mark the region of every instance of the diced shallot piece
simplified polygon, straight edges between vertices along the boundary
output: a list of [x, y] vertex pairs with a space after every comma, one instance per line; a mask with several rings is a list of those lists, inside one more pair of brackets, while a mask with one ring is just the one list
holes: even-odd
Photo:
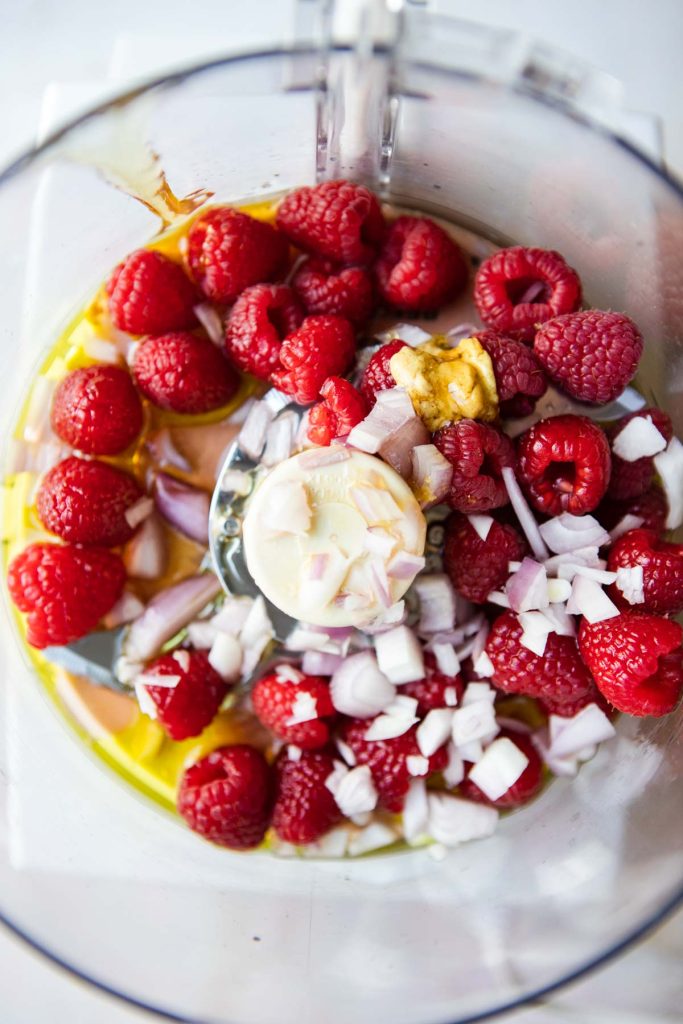
[[215, 574], [207, 572], [187, 579], [155, 595], [149, 603], [140, 617], [133, 621], [124, 639], [123, 652], [129, 659], [145, 662], [155, 656], [161, 647], [218, 595], [222, 587]]
[[654, 457], [654, 465], [661, 479], [668, 505], [668, 512], [665, 524], [666, 528], [670, 530], [676, 529], [683, 524], [683, 445], [677, 437], [673, 437], [665, 450]]
[[572, 586], [572, 605], [590, 624], [606, 620], [619, 615], [619, 610], [602, 588], [599, 583], [578, 574], [574, 579]]
[[154, 500], [161, 515], [175, 528], [189, 538], [201, 544], [208, 545], [208, 529], [209, 511], [211, 498], [207, 492], [179, 481], [165, 473], [157, 473], [154, 483]]
[[424, 678], [424, 663], [422, 647], [412, 630], [407, 625], [402, 625], [380, 634], [375, 637], [375, 646], [379, 668], [392, 684], [399, 685], [418, 680]]
[[404, 551], [399, 551], [389, 562], [387, 566], [387, 573], [389, 577], [402, 580], [412, 579], [425, 568], [425, 558], [422, 556], [416, 556]]
[[261, 518], [264, 527], [272, 533], [281, 534], [288, 533], [303, 537], [308, 533], [312, 516], [307, 489], [303, 482], [296, 480], [285, 480], [273, 484], [271, 492], [272, 500], [263, 511]]
[[667, 440], [656, 427], [650, 416], [638, 416], [630, 420], [614, 438], [612, 442], [612, 450], [618, 457], [627, 462], [635, 462], [641, 458], [653, 456], [664, 450], [667, 445]]
[[123, 559], [129, 576], [140, 579], [156, 579], [163, 574], [166, 564], [167, 552], [161, 522], [155, 513], [146, 518], [139, 529], [124, 548]]
[[292, 453], [299, 423], [299, 416], [294, 411], [284, 411], [267, 427], [265, 448], [261, 457], [262, 464], [269, 467], [274, 466], [286, 460]]
[[549, 554], [533, 513], [525, 498], [517, 481], [512, 467], [502, 467], [501, 473], [511, 504], [525, 535], [536, 558], [542, 561], [547, 558]]
[[444, 793], [430, 793], [428, 797], [428, 833], [436, 841], [448, 847], [455, 846], [464, 841], [491, 836], [497, 827], [498, 813], [495, 808], [471, 801], [464, 800]]
[[547, 585], [547, 576], [545, 567], [532, 559], [525, 557], [522, 561], [520, 568], [508, 578], [505, 588], [505, 592], [510, 602], [511, 608], [518, 613], [535, 609], [541, 609], [547, 607], [549, 603]]
[[359, 486], [350, 488], [350, 495], [359, 512], [370, 526], [376, 526], [402, 518], [401, 510], [390, 492], [383, 488], [364, 486]]
[[425, 757], [429, 758], [450, 738], [454, 711], [447, 708], [436, 708], [429, 711], [418, 727], [416, 733], [416, 738], [421, 754]]
[[617, 568], [615, 585], [620, 591], [628, 602], [633, 605], [644, 603], [645, 599], [644, 590], [644, 577], [642, 564], [633, 566], [622, 566]]
[[423, 779], [415, 779], [410, 785], [404, 803], [402, 819], [403, 836], [408, 843], [413, 842], [426, 834], [428, 822], [428, 807], [426, 786]]
[[549, 720], [550, 750], [553, 757], [558, 758], [575, 757], [587, 748], [616, 736], [616, 730], [605, 713], [596, 704], [592, 703], [582, 708], [577, 714], [570, 718], [551, 715]]
[[469, 777], [489, 800], [495, 801], [504, 795], [520, 778], [529, 763], [529, 759], [513, 741], [506, 737], [500, 737], [492, 742], [484, 752], [481, 759], [470, 769]]
[[416, 419], [415, 412], [410, 398], [404, 388], [394, 388], [381, 391], [377, 394], [376, 402], [368, 416], [351, 429], [347, 439], [349, 445], [370, 454], [377, 454], [381, 446], [407, 422]]
[[594, 545], [599, 547], [610, 542], [610, 535], [592, 515], [575, 516], [566, 512], [543, 523], [539, 528], [541, 535], [552, 552], [562, 554]]
[[420, 418], [414, 416], [404, 423], [379, 445], [379, 454], [403, 479], [410, 479], [412, 472], [412, 458], [415, 448], [430, 443], [430, 433]]
[[422, 574], [413, 584], [413, 589], [417, 594], [420, 604], [420, 619], [418, 625], [418, 630], [422, 636], [452, 630], [456, 619], [456, 597], [454, 589], [449, 577], [445, 573]]
[[273, 411], [265, 401], [256, 401], [250, 408], [237, 439], [239, 447], [245, 455], [254, 460], [258, 460], [265, 446], [268, 428], [274, 417]]
[[363, 651], [346, 658], [333, 674], [330, 684], [330, 694], [334, 707], [338, 712], [357, 718], [371, 718], [383, 711], [394, 702], [396, 694], [395, 687], [380, 670], [375, 655], [370, 651]]
[[432, 443], [417, 445], [412, 452], [412, 471], [411, 486], [419, 497], [421, 506], [426, 509], [437, 504], [446, 498], [450, 489], [453, 473], [453, 466]]
[[359, 765], [345, 771], [340, 777], [333, 795], [338, 807], [347, 818], [374, 810], [377, 804], [378, 794], [373, 781], [370, 769], [367, 765]]
[[120, 625], [129, 623], [140, 616], [144, 610], [144, 605], [136, 595], [125, 589], [120, 598], [103, 619], [103, 623], [107, 629], [113, 629]]
[[224, 340], [224, 327], [220, 315], [214, 306], [207, 302], [198, 304], [194, 308], [194, 312], [198, 320], [206, 332], [207, 335], [214, 345], [222, 347]]

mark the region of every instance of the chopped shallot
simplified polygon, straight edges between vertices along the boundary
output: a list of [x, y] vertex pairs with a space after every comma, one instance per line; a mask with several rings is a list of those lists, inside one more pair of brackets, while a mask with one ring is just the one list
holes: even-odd
[[157, 473], [154, 484], [154, 498], [159, 512], [170, 524], [186, 536], [200, 544], [208, 545], [208, 531], [209, 511], [211, 498], [207, 492], [179, 481], [165, 473]]

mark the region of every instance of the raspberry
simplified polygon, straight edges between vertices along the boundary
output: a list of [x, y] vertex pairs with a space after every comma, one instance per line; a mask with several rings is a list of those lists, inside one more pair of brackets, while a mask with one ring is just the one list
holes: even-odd
[[396, 382], [391, 373], [389, 365], [392, 356], [406, 346], [406, 342], [396, 339], [380, 347], [371, 358], [363, 373], [359, 387], [369, 406], [375, 406], [377, 392], [395, 387]]
[[316, 751], [303, 753], [298, 761], [290, 760], [284, 752], [276, 762], [276, 797], [273, 815], [273, 828], [280, 840], [300, 845], [315, 842], [343, 818], [331, 792], [325, 787], [325, 781], [334, 770], [334, 761], [330, 755]]
[[353, 361], [355, 353], [355, 341], [352, 327], [347, 320], [336, 316], [312, 316], [306, 318], [300, 327], [285, 339], [280, 350], [280, 359], [284, 369], [274, 373], [272, 379], [275, 386], [301, 404], [308, 404], [316, 400], [323, 384], [328, 377], [341, 375], [347, 371]]
[[581, 302], [581, 282], [576, 272], [568, 266], [561, 255], [555, 251], [515, 246], [495, 253], [481, 264], [475, 276], [474, 300], [480, 315], [485, 324], [506, 335], [526, 341], [532, 341], [536, 327], [551, 318], [577, 310]]
[[474, 513], [488, 511], [506, 504], [510, 501], [501, 474], [502, 467], [515, 465], [514, 448], [509, 438], [494, 427], [472, 420], [464, 419], [452, 425], [444, 427], [434, 435], [434, 444], [453, 466], [453, 474], [447, 502], [457, 511]]
[[558, 701], [550, 696], [539, 701], [541, 709], [548, 715], [554, 715], [562, 717], [573, 717], [581, 710], [589, 704], [594, 703], [609, 717], [613, 717], [615, 710], [596, 687], [595, 683], [591, 681], [590, 688], [583, 694], [571, 701]]
[[611, 704], [622, 712], [638, 716], [662, 716], [672, 711], [678, 702], [683, 688], [683, 650], [681, 646], [683, 630], [679, 624], [670, 620], [630, 611], [592, 625], [583, 620], [579, 634], [579, 645], [583, 659], [592, 672], [599, 689]]
[[502, 730], [497, 738], [507, 737], [527, 756], [529, 762], [519, 778], [502, 796], [495, 800], [489, 800], [476, 784], [471, 779], [467, 778], [460, 784], [460, 793], [466, 798], [474, 801], [488, 804], [501, 809], [510, 809], [522, 806], [527, 803], [537, 795], [543, 786], [543, 763], [539, 755], [529, 737], [521, 733]]
[[329, 377], [320, 390], [320, 394], [324, 401], [315, 405], [310, 411], [308, 419], [308, 438], [315, 445], [328, 446], [334, 438], [346, 436], [356, 424], [362, 421], [368, 412], [364, 397], [347, 381], [339, 377]]
[[263, 380], [268, 380], [275, 371], [280, 369], [280, 349], [284, 338], [295, 331], [301, 324], [304, 318], [304, 312], [294, 292], [287, 285], [274, 285], [260, 284], [245, 290], [232, 308], [226, 331], [226, 346], [228, 354], [241, 370]]
[[132, 364], [132, 371], [139, 389], [156, 407], [184, 414], [196, 414], [211, 411], [227, 404], [239, 388], [239, 376], [215, 346], [207, 339], [182, 332], [145, 339], [136, 349]]
[[374, 268], [379, 293], [382, 299], [390, 306], [412, 313], [432, 313], [458, 295], [464, 288], [468, 279], [468, 267], [459, 248], [446, 232], [430, 219], [403, 215], [391, 224]]
[[143, 493], [134, 478], [128, 473], [103, 462], [70, 457], [58, 464], [46, 474], [37, 493], [36, 502], [38, 515], [45, 528], [67, 541], [76, 544], [110, 547], [125, 543], [132, 536], [134, 529], [126, 518], [126, 512], [143, 497]]
[[[321, 719], [332, 717], [335, 712], [330, 696], [328, 682], [321, 677], [304, 675], [295, 683], [277, 673], [277, 669], [258, 680], [252, 690], [251, 697], [254, 712], [261, 722], [279, 738], [304, 749], [313, 749], [324, 746], [329, 741], [329, 725]], [[299, 714], [311, 716], [297, 721]]]
[[384, 233], [384, 221], [377, 198], [366, 187], [341, 180], [322, 183], [313, 187], [302, 187], [289, 194], [282, 202], [277, 212], [277, 225], [293, 244], [305, 251], [345, 264], [368, 264], [373, 258]]
[[145, 677], [181, 677], [174, 686], [145, 684], [145, 689], [155, 704], [159, 721], [170, 738], [178, 741], [200, 734], [213, 720], [228, 690], [228, 685], [210, 664], [207, 652], [182, 650], [157, 658], [145, 671]]
[[635, 323], [624, 314], [591, 310], [585, 312], [569, 313], [548, 322], [539, 329], [534, 340], [534, 351], [551, 380], [566, 393], [578, 400], [599, 404], [607, 403], [617, 398], [635, 374], [643, 349], [643, 338]]
[[190, 328], [196, 325], [194, 307], [199, 300], [194, 287], [181, 266], [159, 252], [141, 248], [129, 255], [111, 274], [106, 287], [109, 298], [109, 311], [113, 324], [121, 330], [134, 334], [158, 334]]
[[464, 689], [464, 684], [460, 675], [449, 676], [439, 671], [434, 655], [425, 651], [424, 658], [425, 678], [401, 686], [401, 694], [418, 700], [417, 715], [425, 715], [429, 710], [447, 707], [446, 690], [454, 689], [458, 702], [462, 696]]
[[264, 837], [270, 821], [273, 798], [273, 782], [270, 768], [260, 751], [248, 745], [234, 745], [216, 749], [187, 769], [181, 779], [177, 800], [178, 810], [191, 829], [215, 844], [237, 850], [249, 849], [258, 846]]
[[[377, 789], [381, 803], [387, 810], [397, 813], [402, 810], [405, 797], [412, 780], [406, 762], [408, 756], [421, 755], [416, 738], [416, 725], [400, 736], [392, 739], [367, 741], [364, 736], [372, 722], [368, 720], [349, 719], [342, 728], [340, 737], [351, 749], [359, 764], [367, 764], [370, 768], [374, 783]], [[441, 747], [429, 758], [429, 771], [440, 771], [446, 766], [447, 758], [445, 747]]]
[[101, 548], [80, 549], [71, 546], [46, 543], [33, 543], [12, 560], [8, 572], [8, 591], [18, 610], [27, 614], [27, 642], [40, 649], [53, 645], [65, 645], [83, 637], [97, 626], [98, 622], [113, 606], [120, 596], [126, 577], [125, 569], [121, 560], [117, 555]]
[[658, 485], [652, 485], [648, 491], [636, 498], [621, 502], [606, 500], [601, 504], [596, 513], [598, 520], [609, 530], [613, 529], [626, 515], [633, 515], [642, 518], [641, 528], [650, 530], [661, 535], [665, 530], [665, 524], [668, 513], [668, 504], [664, 493]]
[[509, 576], [508, 562], [521, 560], [527, 552], [527, 546], [525, 540], [512, 525], [494, 521], [484, 542], [464, 514], [453, 514], [447, 522], [444, 549], [444, 566], [455, 588], [463, 597], [475, 603], [484, 603], [492, 590], [500, 589]]
[[193, 222], [187, 237], [188, 245], [187, 259], [192, 275], [206, 297], [212, 301], [223, 304], [232, 303], [248, 286], [275, 279], [285, 271], [288, 258], [288, 247], [286, 238], [270, 225], [229, 207], [219, 207], [208, 211]]
[[571, 702], [585, 694], [591, 688], [591, 677], [581, 658], [574, 638], [553, 633], [548, 635], [544, 656], [538, 656], [521, 644], [522, 628], [515, 614], [508, 610], [497, 618], [491, 627], [486, 646], [486, 650], [494, 666], [493, 683], [506, 693], [521, 694], [542, 699], [551, 699], [558, 703]]
[[[616, 500], [624, 500], [642, 495], [650, 487], [654, 474], [654, 463], [652, 457], [643, 457], [632, 462], [624, 460], [612, 452], [612, 472], [608, 489], [608, 496]], [[608, 439], [612, 442], [628, 423], [635, 418], [649, 417], [656, 428], [668, 442], [672, 439], [673, 431], [670, 417], [659, 408], [646, 408], [625, 416], [607, 430]]]
[[372, 279], [367, 271], [361, 267], [339, 268], [333, 262], [317, 259], [307, 259], [296, 273], [292, 281], [292, 286], [304, 305], [309, 314], [333, 314], [342, 316], [357, 325], [365, 322], [372, 314], [374, 307], [374, 291]]
[[532, 350], [521, 342], [498, 334], [490, 330], [484, 330], [475, 335], [491, 359], [495, 377], [501, 415], [510, 418], [525, 416], [533, 412], [537, 399], [543, 395], [548, 387], [545, 374]]
[[554, 516], [567, 512], [577, 516], [593, 511], [605, 495], [609, 481], [611, 465], [609, 444], [603, 431], [588, 418], [567, 413], [539, 421], [526, 431], [518, 441], [518, 460], [517, 475], [535, 509], [549, 516]]
[[140, 432], [143, 422], [142, 404], [129, 375], [124, 369], [113, 366], [94, 365], [70, 372], [59, 384], [55, 392], [51, 414], [52, 428], [59, 437], [73, 447], [85, 453], [95, 455], [112, 455], [120, 453], [130, 446]]
[[[674, 615], [683, 610], [683, 545], [660, 541], [656, 533], [641, 529], [634, 529], [623, 535], [615, 541], [608, 553], [608, 571], [615, 572], [621, 567], [641, 566], [643, 570], [643, 590], [645, 601], [637, 605], [637, 610], [665, 615]], [[609, 589], [610, 596], [621, 607], [629, 609], [630, 605], [614, 583]]]

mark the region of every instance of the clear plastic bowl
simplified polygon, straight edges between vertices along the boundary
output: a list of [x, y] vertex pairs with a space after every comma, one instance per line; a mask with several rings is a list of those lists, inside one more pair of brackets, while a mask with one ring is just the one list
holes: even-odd
[[[105, 769], [61, 727], [2, 613], [0, 772], [0, 910], [5, 922], [49, 956], [107, 991], [176, 1019], [227, 1024], [305, 1021], [411, 1024], [466, 1022], [523, 1003], [601, 963], [658, 923], [682, 898], [680, 715], [658, 720], [620, 719], [617, 738], [573, 779], [556, 780], [532, 806], [505, 819], [494, 838], [455, 849], [439, 863], [422, 850], [349, 862], [282, 861], [266, 854], [239, 855], [207, 846]], [[649, 343], [639, 380], [648, 398], [667, 409], [683, 433], [682, 273], [683, 201], [680, 188], [658, 168], [577, 109], [587, 96], [595, 110], [599, 79], [524, 55], [515, 39], [433, 21], [411, 42], [367, 48], [298, 49], [230, 59], [154, 84], [82, 118], [9, 169], [0, 180], [0, 224], [6, 252], [0, 283], [0, 346], [5, 366], [1, 426], [5, 440], [37, 359], [113, 264], [160, 228], [158, 217], [125, 190], [152, 195], [162, 168], [177, 197], [207, 188], [221, 201], [260, 196], [330, 175], [366, 180], [389, 199], [448, 216], [485, 237], [559, 249], [582, 274], [589, 304], [629, 311]]]

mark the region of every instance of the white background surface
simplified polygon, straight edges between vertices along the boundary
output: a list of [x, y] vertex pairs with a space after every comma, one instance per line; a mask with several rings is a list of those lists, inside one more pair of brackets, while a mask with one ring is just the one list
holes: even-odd
[[[284, 38], [292, 27], [292, 2], [283, 0], [202, 0], [191, 5], [172, 0], [126, 0], [97, 4], [90, 0], [0, 0], [0, 166], [34, 141], [47, 105], [58, 95], [62, 109], [78, 110], [121, 89], [124, 85], [221, 52]], [[683, 38], [683, 4], [678, 0], [567, 0], [563, 3], [533, 0], [441, 0], [433, 6], [482, 22], [515, 29], [571, 52], [619, 78], [624, 84], [624, 103], [631, 109], [661, 115], [665, 156], [674, 171], [683, 178], [683, 115], [681, 105], [680, 45]], [[683, 948], [683, 920], [680, 915], [654, 937], [610, 967], [540, 1007], [507, 1017], [511, 1024], [671, 1024], [681, 1019], [680, 961]], [[147, 1014], [130, 1009], [72, 980], [0, 929], [0, 1024], [133, 1024], [151, 1019]]]

